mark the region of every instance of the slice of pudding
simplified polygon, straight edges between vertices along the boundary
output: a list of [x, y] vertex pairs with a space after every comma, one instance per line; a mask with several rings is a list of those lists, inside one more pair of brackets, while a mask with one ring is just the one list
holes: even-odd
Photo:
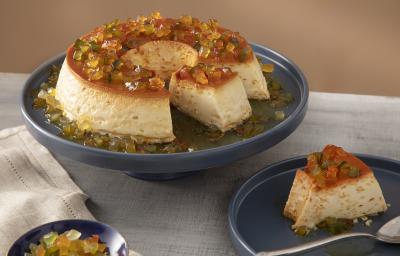
[[138, 77], [138, 80], [122, 83], [115, 78], [116, 83], [111, 82], [109, 83], [98, 81], [94, 82], [83, 78], [84, 74], [78, 74], [71, 57], [71, 48], [62, 66], [56, 88], [56, 99], [58, 100], [65, 115], [71, 119], [76, 121], [79, 127], [86, 130], [108, 133], [115, 135], [126, 135], [134, 137], [139, 142], [153, 143], [168, 142], [174, 140], [172, 122], [170, 110], [169, 93], [164, 87], [164, 82], [157, 77], [154, 77], [150, 71], [143, 69], [138, 66], [133, 70], [132, 77]]
[[339, 147], [332, 145], [327, 145], [322, 152], [313, 153], [309, 155], [307, 164], [304, 170], [297, 170], [295, 178], [284, 211], [285, 216], [292, 219], [295, 223], [292, 227], [296, 231], [300, 229], [305, 229], [309, 230], [315, 228], [317, 224], [329, 218], [346, 219], [351, 219], [386, 211], [387, 207], [385, 200], [380, 187], [372, 171], [366, 164], [356, 157]]
[[181, 69], [172, 75], [169, 86], [169, 90], [171, 94], [171, 103], [181, 111], [191, 116], [206, 125], [212, 127], [216, 127], [223, 132], [235, 127], [251, 116], [251, 107], [248, 100], [241, 80], [236, 73], [227, 68], [218, 68], [208, 65], [200, 64], [192, 68], [186, 66]]
[[247, 95], [249, 99], [255, 99], [260, 100], [269, 99], [270, 97], [266, 81], [259, 63], [253, 52], [252, 57], [248, 58], [245, 62], [231, 63], [224, 63], [223, 66], [230, 67], [232, 71], [237, 72], [239, 76], [243, 83]]

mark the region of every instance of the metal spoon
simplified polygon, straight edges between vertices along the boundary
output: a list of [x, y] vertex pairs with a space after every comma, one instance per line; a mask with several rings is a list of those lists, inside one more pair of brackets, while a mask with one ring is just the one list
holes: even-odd
[[376, 235], [371, 234], [367, 233], [347, 233], [330, 237], [312, 242], [307, 243], [297, 246], [285, 249], [266, 252], [261, 252], [256, 254], [256, 256], [272, 256], [289, 255], [295, 253], [305, 252], [330, 243], [349, 238], [355, 238], [359, 237], [370, 238], [387, 243], [400, 244], [400, 215], [385, 224], [379, 229]]

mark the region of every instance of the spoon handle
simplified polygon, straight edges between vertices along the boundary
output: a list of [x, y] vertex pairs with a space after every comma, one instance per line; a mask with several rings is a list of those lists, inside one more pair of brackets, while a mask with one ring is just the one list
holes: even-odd
[[296, 246], [280, 250], [279, 250], [264, 252], [257, 253], [256, 256], [272, 256], [289, 255], [295, 253], [304, 252], [330, 243], [344, 239], [351, 238], [360, 237], [375, 238], [375, 236], [371, 234], [365, 233], [345, 233], [347, 234], [342, 234], [311, 242]]

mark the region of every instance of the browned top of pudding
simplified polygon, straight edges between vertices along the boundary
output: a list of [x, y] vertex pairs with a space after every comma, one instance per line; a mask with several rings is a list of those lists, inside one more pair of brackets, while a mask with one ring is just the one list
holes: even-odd
[[[67, 63], [72, 70], [85, 84], [107, 92], [117, 93], [129, 96], [133, 96], [133, 95], [146, 98], [160, 98], [169, 97], [169, 92], [164, 87], [164, 81], [157, 77], [153, 71], [142, 68], [143, 67], [131, 65], [129, 68], [126, 64], [123, 68], [130, 69], [132, 70], [124, 72], [130, 74], [130, 78], [123, 79], [124, 75], [122, 71], [107, 73], [108, 79], [107, 77], [96, 80], [92, 79], [91, 76], [97, 76], [94, 74], [85, 72], [86, 68], [81, 66], [85, 65], [80, 62], [75, 62], [73, 58], [74, 47], [72, 45], [67, 51]], [[97, 69], [91, 72], [99, 72]]]
[[136, 48], [146, 42], [158, 40], [168, 40], [186, 43], [198, 51], [199, 55], [199, 61], [205, 63], [233, 63], [248, 62], [253, 59], [253, 52], [246, 40], [237, 32], [231, 31], [220, 26], [217, 21], [213, 19], [203, 22], [198, 19], [186, 15], [176, 19], [161, 17], [160, 13], [156, 12], [146, 17], [141, 15], [135, 20], [131, 19], [121, 22], [117, 20], [96, 28], [76, 41], [67, 51], [67, 61], [72, 70], [83, 79], [100, 88], [124, 93], [160, 96], [168, 96], [168, 92], [164, 88], [164, 84], [156, 78], [154, 72], [135, 65], [128, 60], [121, 58], [128, 50]]
[[337, 186], [344, 183], [356, 180], [368, 174], [372, 173], [372, 171], [365, 163], [355, 156], [347, 152], [340, 147], [333, 145], [328, 145], [320, 152], [315, 152], [308, 155], [307, 164], [304, 170], [313, 180], [317, 186], [322, 189]]

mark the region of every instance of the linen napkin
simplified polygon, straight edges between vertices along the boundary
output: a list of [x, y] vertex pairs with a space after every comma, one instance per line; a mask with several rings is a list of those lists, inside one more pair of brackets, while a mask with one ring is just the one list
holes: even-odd
[[[47, 149], [38, 143], [29, 133], [23, 125], [18, 127], [11, 128], [0, 131], [0, 255], [6, 255], [13, 242], [24, 233], [37, 226], [48, 222], [65, 219], [86, 219], [93, 220], [94, 218], [85, 205], [85, 201], [89, 198], [71, 179], [68, 174], [58, 162], [54, 158]], [[131, 251], [130, 256], [137, 255], [141, 255]]]

